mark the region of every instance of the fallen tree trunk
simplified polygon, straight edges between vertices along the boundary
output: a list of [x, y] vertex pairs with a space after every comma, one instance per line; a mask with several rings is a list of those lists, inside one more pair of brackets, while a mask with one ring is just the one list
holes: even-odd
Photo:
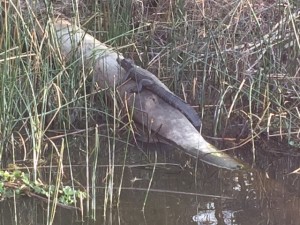
[[[240, 163], [226, 154], [218, 150], [213, 146], [204, 140], [200, 134], [182, 113], [167, 103], [155, 94], [146, 89], [137, 94], [133, 94], [128, 92], [136, 85], [135, 81], [129, 81], [119, 86], [118, 90], [121, 97], [131, 109], [134, 108], [133, 115], [133, 120], [138, 123], [147, 127], [148, 130], [158, 135], [166, 141], [175, 145], [183, 150], [187, 153], [209, 164], [229, 169], [239, 169], [244, 166]], [[79, 28], [63, 20], [58, 20], [53, 23], [59, 42], [59, 46], [64, 57], [69, 58], [72, 54], [72, 59], [76, 58], [83, 67], [88, 67], [92, 68], [92, 72], [93, 78], [100, 88], [111, 88], [118, 84], [120, 84], [126, 73], [117, 62], [117, 58], [124, 59], [122, 56]]]

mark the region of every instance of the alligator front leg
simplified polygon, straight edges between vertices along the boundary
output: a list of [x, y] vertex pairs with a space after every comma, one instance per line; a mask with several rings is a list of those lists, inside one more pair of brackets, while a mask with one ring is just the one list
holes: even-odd
[[148, 87], [147, 89], [151, 89], [152, 88], [148, 88], [151, 87], [154, 83], [154, 81], [147, 79], [142, 79], [138, 81], [137, 80], [137, 85], [136, 87], [131, 89], [131, 92], [138, 93], [140, 93], [142, 91], [143, 87]]

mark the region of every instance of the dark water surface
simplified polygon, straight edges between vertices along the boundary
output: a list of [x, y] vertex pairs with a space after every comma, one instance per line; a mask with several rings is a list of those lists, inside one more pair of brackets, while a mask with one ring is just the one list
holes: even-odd
[[[90, 213], [84, 212], [85, 218], [75, 211], [58, 207], [54, 220], [54, 225], [90, 224], [149, 225], [153, 224], [162, 225], [188, 224], [239, 225], [267, 224], [274, 225], [300, 225], [299, 175], [288, 173], [299, 167], [299, 156], [287, 156], [277, 153], [267, 153], [257, 157], [257, 169], [239, 172], [222, 170], [209, 166], [190, 158], [184, 154], [173, 148], [162, 145], [143, 146], [143, 151], [136, 148], [129, 148], [127, 153], [126, 166], [122, 177], [123, 166], [115, 167], [114, 183], [115, 189], [111, 189], [113, 193], [113, 203], [111, 207], [104, 208], [107, 175], [107, 166], [108, 148], [102, 147], [99, 153], [96, 182], [95, 210], [92, 209], [92, 198], [90, 198]], [[20, 197], [0, 202], [0, 225], [24, 224], [47, 224], [47, 204], [35, 199], [26, 197]], [[86, 185], [86, 168], [80, 158], [72, 167], [73, 175], [77, 182]], [[125, 147], [119, 144], [115, 153], [117, 165], [123, 165]], [[121, 194], [118, 202], [118, 196], [120, 181], [123, 180]], [[83, 148], [77, 144], [72, 147], [73, 152]], [[65, 167], [65, 180], [69, 175], [69, 169]], [[157, 163], [154, 168], [155, 154], [157, 154]], [[90, 157], [90, 162], [92, 165], [94, 157]], [[147, 190], [151, 181], [151, 188], [147, 193]], [[94, 212], [95, 220], [90, 218]], [[256, 149], [263, 152], [264, 150]]]

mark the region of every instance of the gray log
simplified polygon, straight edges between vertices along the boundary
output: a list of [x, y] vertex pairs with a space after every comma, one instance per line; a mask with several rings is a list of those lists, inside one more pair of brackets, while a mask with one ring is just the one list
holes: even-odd
[[[200, 134], [185, 116], [178, 110], [166, 102], [161, 98], [149, 90], [144, 90], [138, 94], [129, 93], [132, 88], [136, 85], [136, 81], [130, 81], [118, 88], [119, 93], [122, 99], [127, 102], [128, 106], [134, 109], [133, 117], [135, 122], [142, 124], [146, 126], [165, 140], [175, 145], [180, 148], [188, 154], [198, 158], [207, 163], [219, 167], [230, 169], [239, 169], [243, 167], [241, 163], [224, 153], [218, 150], [213, 146], [204, 140]], [[90, 68], [93, 72], [94, 81], [98, 83], [99, 87], [106, 88], [111, 88], [120, 83], [126, 74], [125, 70], [121, 68], [117, 61], [118, 58], [123, 59], [119, 54], [79, 28], [65, 21], [61, 20], [53, 23], [54, 28], [58, 37], [62, 55], [67, 58], [73, 55], [72, 60], [76, 56], [82, 67]]]

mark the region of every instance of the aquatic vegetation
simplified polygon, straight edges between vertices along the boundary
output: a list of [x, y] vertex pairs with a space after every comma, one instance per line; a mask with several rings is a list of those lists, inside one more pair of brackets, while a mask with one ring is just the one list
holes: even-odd
[[42, 181], [38, 180], [34, 181], [30, 179], [30, 175], [19, 170], [9, 171], [0, 170], [0, 199], [3, 200], [10, 198], [16, 195], [25, 195], [30, 197], [34, 197], [40, 200], [47, 202], [52, 202], [54, 199], [56, 190], [58, 193], [57, 199], [58, 203], [58, 206], [69, 208], [74, 207], [75, 210], [78, 206], [78, 202], [83, 201], [87, 197], [86, 192], [75, 189], [69, 186], [65, 186], [59, 187], [52, 185], [45, 185]]

